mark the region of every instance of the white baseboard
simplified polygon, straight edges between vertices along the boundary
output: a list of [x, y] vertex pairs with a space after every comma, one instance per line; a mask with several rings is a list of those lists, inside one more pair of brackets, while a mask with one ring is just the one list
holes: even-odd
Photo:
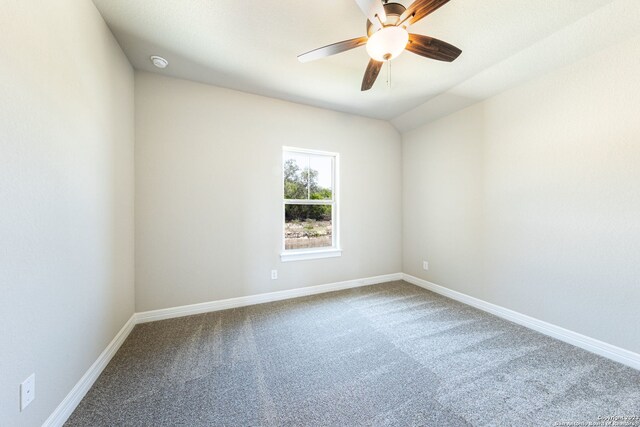
[[403, 273], [396, 273], [366, 278], [339, 282], [280, 291], [214, 301], [169, 308], [136, 313], [136, 323], [143, 323], [160, 320], [192, 315], [240, 307], [276, 301], [346, 289], [398, 280], [402, 280]]
[[135, 325], [136, 323], [134, 313], [99, 356], [60, 404], [43, 424], [43, 427], [60, 427], [64, 424], [86, 394], [125, 340]]
[[640, 354], [633, 352], [563, 328], [514, 311], [479, 299], [447, 288], [407, 274], [403, 274], [403, 280], [423, 288], [450, 298], [526, 327], [601, 356], [640, 370]]

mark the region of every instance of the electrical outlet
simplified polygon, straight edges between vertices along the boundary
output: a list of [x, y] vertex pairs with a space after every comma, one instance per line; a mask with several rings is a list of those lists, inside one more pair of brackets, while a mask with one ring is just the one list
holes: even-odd
[[278, 271], [276, 270], [271, 270], [271, 279], [274, 280], [278, 278]]
[[21, 397], [20, 401], [21, 407], [22, 412], [35, 398], [35, 373], [33, 373], [23, 382], [21, 384], [20, 389]]
[[423, 261], [423, 270], [428, 270], [429, 268], [429, 266], [428, 261]]

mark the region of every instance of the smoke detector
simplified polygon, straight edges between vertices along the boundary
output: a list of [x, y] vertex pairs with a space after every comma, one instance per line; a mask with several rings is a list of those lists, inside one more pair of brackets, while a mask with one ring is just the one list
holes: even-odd
[[158, 56], [153, 56], [149, 57], [154, 66], [160, 69], [164, 69], [168, 66], [168, 62], [165, 58]]

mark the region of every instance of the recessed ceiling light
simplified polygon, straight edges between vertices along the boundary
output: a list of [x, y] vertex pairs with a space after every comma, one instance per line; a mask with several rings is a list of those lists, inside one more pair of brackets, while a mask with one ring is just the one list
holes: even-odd
[[165, 69], [168, 65], [168, 61], [164, 58], [155, 55], [150, 57], [150, 59], [154, 66], [160, 69]]

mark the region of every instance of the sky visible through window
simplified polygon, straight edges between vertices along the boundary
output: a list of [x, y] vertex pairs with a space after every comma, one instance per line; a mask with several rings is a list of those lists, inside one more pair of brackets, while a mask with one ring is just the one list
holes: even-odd
[[285, 152], [284, 157], [285, 162], [290, 159], [293, 159], [302, 170], [308, 167], [318, 172], [317, 181], [319, 187], [326, 188], [332, 188], [332, 158], [325, 156], [318, 156], [301, 153]]

